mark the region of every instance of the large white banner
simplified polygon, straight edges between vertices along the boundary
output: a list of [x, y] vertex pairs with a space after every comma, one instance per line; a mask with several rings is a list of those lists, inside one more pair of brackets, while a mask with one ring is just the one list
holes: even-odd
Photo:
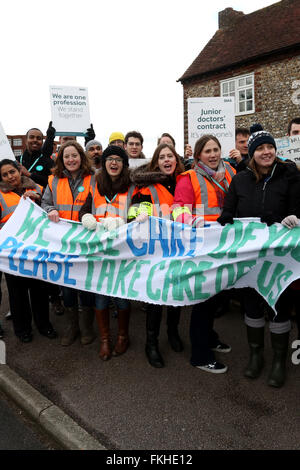
[[0, 160], [5, 159], [9, 159], [14, 160], [16, 159], [8, 140], [3, 128], [3, 127], [0, 121]]
[[71, 135], [84, 136], [87, 130], [90, 126], [90, 121], [88, 93], [87, 88], [81, 87], [50, 86], [50, 94], [51, 116], [53, 126], [56, 130], [56, 135]]
[[188, 98], [188, 143], [191, 145], [193, 150], [196, 142], [199, 138], [206, 134], [211, 134], [218, 138], [221, 144], [223, 158], [228, 158], [230, 150], [235, 149], [235, 120], [234, 97], [200, 97], [198, 98]]
[[22, 199], [13, 215], [0, 232], [0, 270], [17, 275], [36, 278], [60, 285], [107, 295], [159, 304], [176, 305], [189, 305], [204, 301], [223, 289], [249, 286], [255, 288], [273, 308], [280, 294], [294, 280], [300, 277], [300, 227], [290, 230], [278, 223], [269, 227], [256, 219], [235, 220], [233, 225], [220, 226], [217, 222], [201, 229], [193, 229], [185, 225], [153, 217], [147, 222], [139, 224], [135, 222], [122, 226], [116, 231], [108, 232], [101, 228], [98, 232], [86, 230], [81, 223], [63, 220], [56, 224], [49, 220], [46, 213], [31, 201]]

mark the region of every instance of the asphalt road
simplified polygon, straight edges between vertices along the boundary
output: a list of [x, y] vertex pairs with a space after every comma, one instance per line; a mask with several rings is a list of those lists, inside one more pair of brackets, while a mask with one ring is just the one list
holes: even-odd
[[[60, 407], [106, 447], [111, 450], [151, 450], [256, 449], [300, 449], [300, 403], [299, 399], [300, 383], [300, 367], [291, 363], [292, 348], [289, 352], [287, 383], [282, 389], [274, 389], [266, 384], [272, 357], [269, 335], [266, 328], [265, 368], [260, 378], [252, 381], [243, 377], [243, 370], [247, 362], [248, 354], [245, 328], [239, 309], [232, 307], [228, 313], [216, 321], [216, 328], [222, 340], [232, 346], [232, 352], [220, 357], [229, 367], [228, 373], [219, 375], [209, 374], [189, 365], [189, 344], [188, 331], [190, 308], [183, 308], [180, 330], [186, 349], [181, 353], [172, 352], [168, 344], [164, 316], [160, 337], [160, 348], [166, 364], [164, 369], [155, 369], [148, 364], [144, 352], [145, 330], [145, 314], [137, 302], [133, 307], [131, 322], [131, 345], [126, 354], [103, 363], [98, 357], [98, 340], [87, 346], [82, 346], [78, 340], [70, 347], [60, 347], [59, 339], [49, 340], [43, 337], [34, 328], [34, 341], [29, 344], [21, 344], [13, 333], [11, 324], [0, 316], [6, 331], [7, 364], [50, 400]], [[66, 318], [52, 315], [52, 321], [59, 334], [64, 330]], [[112, 337], [116, 336], [117, 321], [113, 317], [111, 321]], [[4, 298], [1, 312], [8, 311], [7, 299]], [[297, 338], [295, 325], [290, 340]]]
[[42, 431], [40, 427], [30, 420], [26, 414], [21, 410], [10, 400], [4, 394], [0, 393], [0, 450], [58, 450], [59, 448], [57, 444], [51, 441], [47, 435]]

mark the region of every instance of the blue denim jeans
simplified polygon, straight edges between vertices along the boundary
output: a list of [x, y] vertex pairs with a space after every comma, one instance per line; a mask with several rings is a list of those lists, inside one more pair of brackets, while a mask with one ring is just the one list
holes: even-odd
[[108, 308], [111, 300], [112, 299], [114, 303], [119, 310], [124, 310], [129, 308], [130, 306], [130, 302], [126, 299], [114, 297], [107, 296], [102, 294], [96, 294], [95, 297], [95, 303], [96, 309], [100, 310]]
[[66, 287], [63, 286], [62, 289], [64, 306], [67, 307], [78, 307], [78, 295], [79, 297], [80, 305], [83, 306], [90, 307], [94, 307], [95, 299], [95, 294], [90, 292], [82, 291], [77, 290], [72, 288]]

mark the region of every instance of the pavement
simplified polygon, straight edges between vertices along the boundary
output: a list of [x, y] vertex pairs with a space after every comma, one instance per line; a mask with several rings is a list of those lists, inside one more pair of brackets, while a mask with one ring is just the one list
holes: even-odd
[[[280, 389], [269, 387], [266, 382], [272, 356], [268, 332], [266, 330], [266, 366], [260, 378], [253, 381], [243, 378], [243, 370], [247, 362], [248, 352], [245, 330], [239, 309], [233, 305], [227, 314], [216, 320], [216, 328], [222, 340], [232, 345], [232, 352], [218, 357], [230, 367], [226, 374], [209, 374], [189, 365], [189, 344], [188, 333], [190, 306], [183, 309], [180, 326], [180, 331], [185, 347], [182, 353], [174, 353], [168, 344], [164, 316], [160, 337], [160, 349], [167, 366], [162, 369], [155, 369], [148, 364], [144, 354], [145, 328], [145, 314], [140, 303], [134, 302], [131, 320], [131, 345], [125, 355], [103, 362], [98, 357], [99, 339], [86, 346], [81, 345], [79, 339], [69, 347], [60, 346], [59, 338], [50, 340], [38, 334], [34, 327], [34, 342], [27, 344], [21, 343], [14, 335], [11, 322], [4, 319], [4, 314], [8, 309], [7, 297], [2, 283], [4, 294], [0, 318], [5, 330], [6, 364], [0, 366], [0, 389], [12, 399], [51, 435], [63, 448], [77, 450], [165, 450], [300, 449], [300, 435], [299, 419], [300, 411], [299, 391], [300, 379], [300, 365], [292, 365], [290, 349], [288, 360], [288, 375], [286, 385]], [[60, 336], [64, 329], [66, 319], [52, 314], [51, 319]], [[111, 316], [112, 337], [116, 338], [117, 320]], [[297, 337], [295, 326], [291, 335], [291, 341]]]

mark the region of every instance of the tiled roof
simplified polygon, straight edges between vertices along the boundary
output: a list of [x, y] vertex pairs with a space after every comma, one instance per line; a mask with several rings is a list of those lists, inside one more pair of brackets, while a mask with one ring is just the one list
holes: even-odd
[[300, 45], [300, 0], [284, 0], [265, 8], [256, 11], [250, 14], [238, 16], [229, 27], [219, 29], [179, 80], [182, 81], [196, 76], [223, 69], [236, 64], [241, 64], [246, 62], [296, 45]]

